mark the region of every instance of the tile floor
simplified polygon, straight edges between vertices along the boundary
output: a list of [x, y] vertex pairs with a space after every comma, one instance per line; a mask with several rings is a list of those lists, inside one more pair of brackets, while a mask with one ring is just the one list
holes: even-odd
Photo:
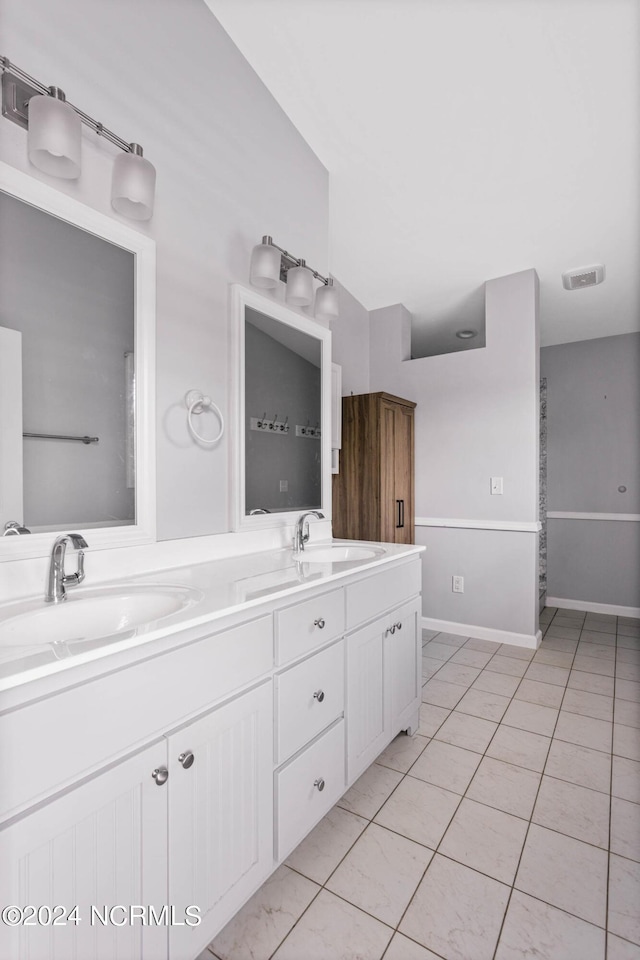
[[538, 651], [424, 631], [421, 727], [414, 739], [400, 734], [203, 953], [201, 960], [458, 960], [640, 960], [640, 620], [547, 608], [540, 617], [544, 638]]

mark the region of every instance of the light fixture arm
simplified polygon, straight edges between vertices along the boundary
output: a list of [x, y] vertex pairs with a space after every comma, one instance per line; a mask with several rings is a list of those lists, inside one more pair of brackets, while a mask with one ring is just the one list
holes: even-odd
[[320, 281], [327, 286], [333, 286], [333, 279], [325, 277], [313, 268], [303, 259], [297, 258], [292, 254], [274, 242], [271, 236], [266, 235], [262, 237], [262, 244], [272, 246], [279, 251], [284, 258], [289, 261], [291, 266], [303, 266], [311, 272], [314, 278]]
[[[118, 148], [127, 153], [133, 153], [142, 157], [142, 148], [138, 145], [127, 142], [101, 123], [68, 101], [66, 101], [77, 114], [82, 122], [93, 130], [97, 135], [105, 138]], [[23, 84], [30, 86], [35, 93], [60, 99], [65, 99], [58, 88], [45, 85], [18, 67], [6, 57], [0, 55], [0, 69], [3, 74], [8, 74], [18, 79]], [[4, 115], [21, 123], [16, 117], [7, 113], [3, 109]]]

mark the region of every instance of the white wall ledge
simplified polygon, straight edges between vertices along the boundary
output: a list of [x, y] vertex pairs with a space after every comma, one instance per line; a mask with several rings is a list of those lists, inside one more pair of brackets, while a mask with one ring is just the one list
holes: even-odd
[[535, 533], [541, 530], [541, 522], [475, 520], [469, 519], [416, 517], [414, 526], [429, 527], [474, 529]]
[[547, 516], [548, 519], [570, 519], [577, 520], [608, 521], [640, 522], [640, 514], [611, 513], [581, 512], [548, 511]]

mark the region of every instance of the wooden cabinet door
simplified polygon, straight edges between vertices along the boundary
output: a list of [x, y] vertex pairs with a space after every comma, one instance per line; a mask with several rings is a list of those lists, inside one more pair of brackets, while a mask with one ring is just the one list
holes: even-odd
[[[167, 901], [167, 855], [166, 834], [168, 782], [159, 786], [152, 777], [153, 770], [166, 764], [166, 745], [164, 741], [148, 748], [14, 822], [0, 832], [0, 904], [62, 906], [69, 910], [77, 904], [77, 922], [11, 927], [0, 923], [0, 956], [4, 958], [28, 958], [32, 960], [102, 960], [115, 957], [125, 960], [162, 960], [168, 956], [168, 926], [127, 922], [124, 907], [153, 905], [158, 915]], [[111, 922], [104, 924], [90, 911], [93, 905], [104, 917], [104, 907], [115, 908]]]
[[200, 906], [202, 922], [198, 927], [172, 927], [170, 931], [170, 960], [193, 960], [273, 869], [273, 718], [272, 685], [269, 681], [205, 715], [167, 738], [171, 787], [169, 814], [169, 900], [181, 914], [187, 905]]
[[347, 719], [347, 779], [351, 783], [374, 761], [386, 744], [389, 725], [384, 670], [384, 633], [385, 625], [378, 621], [347, 637], [347, 701], [345, 710]]
[[380, 403], [381, 437], [381, 539], [388, 542], [413, 543], [413, 473], [414, 469], [413, 444], [413, 408], [381, 398]]

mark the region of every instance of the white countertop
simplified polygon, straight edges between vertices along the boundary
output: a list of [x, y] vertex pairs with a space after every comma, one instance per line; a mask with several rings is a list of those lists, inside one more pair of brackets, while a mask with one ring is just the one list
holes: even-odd
[[[96, 664], [96, 675], [112, 666], [106, 659], [113, 656], [122, 667], [122, 654], [174, 635], [179, 644], [179, 633], [234, 614], [249, 613], [269, 601], [295, 595], [389, 563], [425, 551], [421, 546], [348, 541], [315, 542], [319, 546], [343, 543], [347, 546], [382, 548], [383, 554], [362, 560], [314, 563], [295, 558], [290, 548], [263, 551], [138, 574], [92, 587], [89, 575], [85, 586], [69, 590], [65, 605], [82, 602], [83, 597], [96, 596], [102, 591], [127, 593], [148, 585], [186, 588], [186, 602], [177, 612], [130, 629], [103, 637], [65, 642], [60, 649], [48, 642], [21, 644], [0, 643], [0, 694], [45, 679], [58, 677], [66, 687], [73, 679], [65, 674], [87, 664]], [[42, 596], [38, 596], [0, 605], [0, 628], [14, 618], [28, 612], [48, 609]], [[49, 611], [55, 616], [55, 607]]]

